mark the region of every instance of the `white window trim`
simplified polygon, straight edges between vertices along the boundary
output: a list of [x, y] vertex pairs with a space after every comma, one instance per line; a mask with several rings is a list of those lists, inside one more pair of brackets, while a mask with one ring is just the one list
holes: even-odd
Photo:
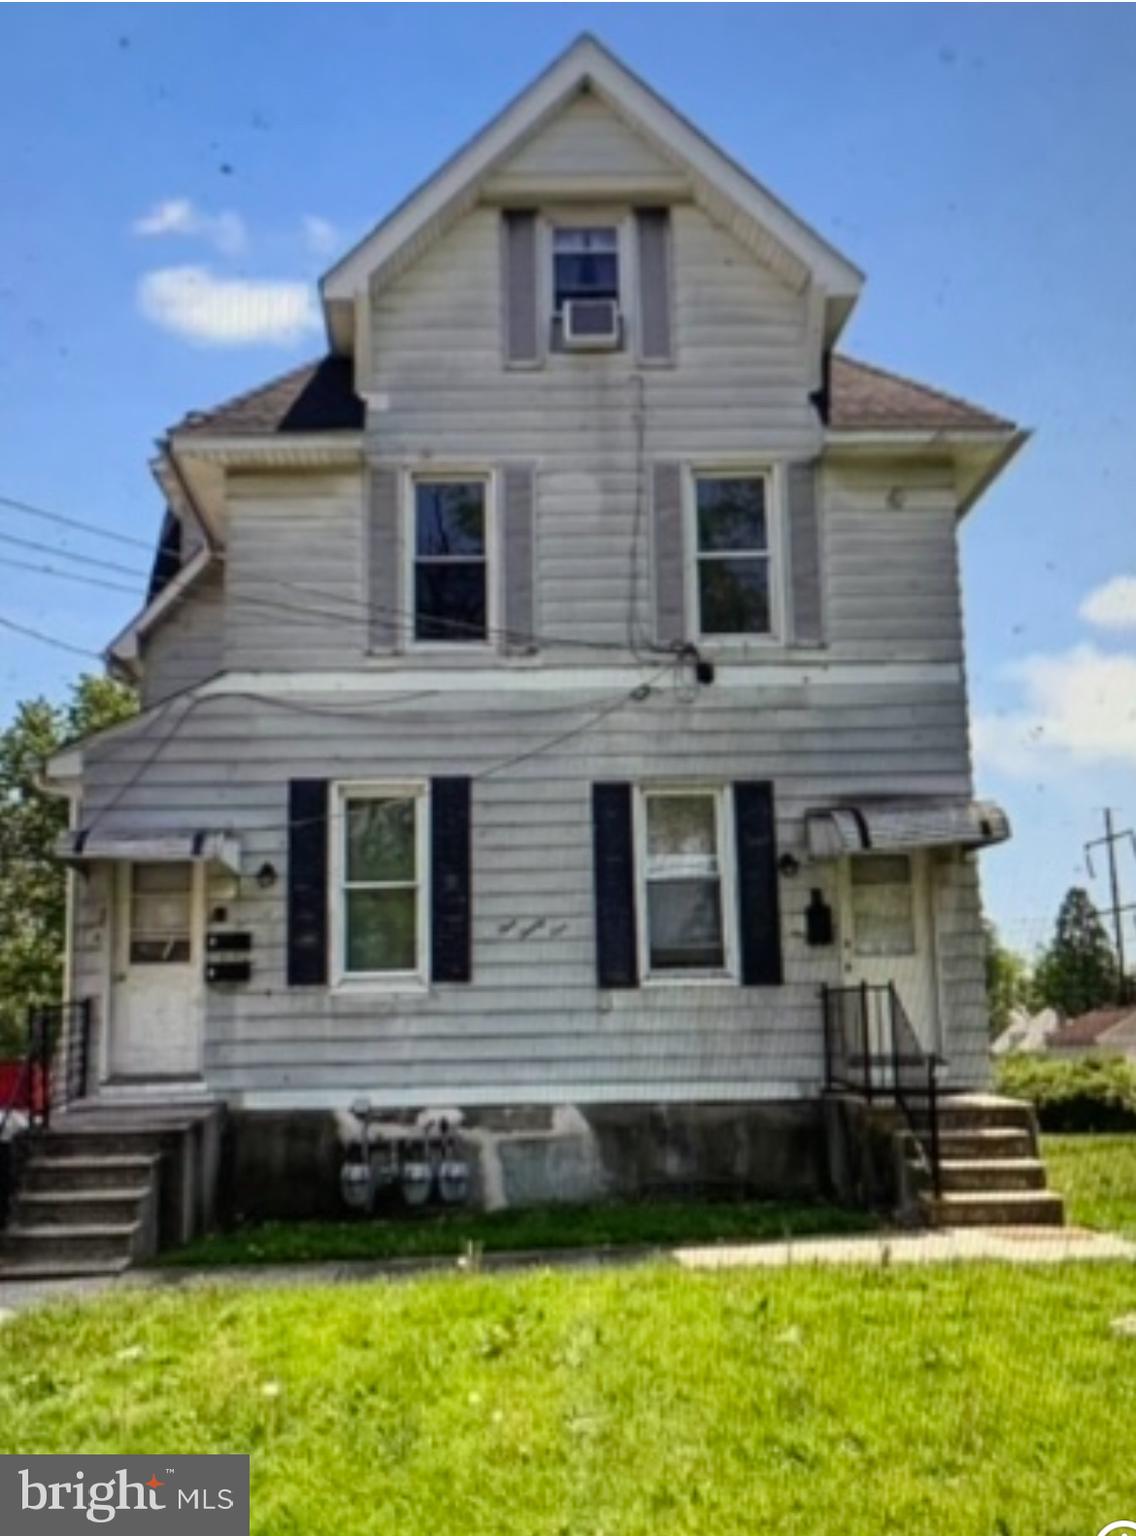
[[638, 292], [633, 266], [634, 244], [634, 222], [632, 210], [621, 206], [581, 205], [560, 207], [551, 206], [543, 210], [538, 221], [538, 302], [546, 351], [549, 345], [555, 313], [554, 252], [554, 233], [557, 228], [594, 227], [614, 228], [617, 236], [618, 277], [618, 303], [622, 332], [619, 352], [633, 352], [637, 342], [636, 320]]
[[[403, 781], [345, 780], [334, 783], [329, 854], [329, 889], [333, 990], [357, 992], [422, 992], [428, 989], [430, 945], [430, 786], [427, 780]], [[414, 971], [388, 971], [368, 972], [346, 970], [346, 903], [343, 896], [346, 870], [346, 801], [367, 798], [406, 798], [415, 800], [415, 850], [417, 873], [417, 961]]]
[[[718, 650], [733, 651], [779, 647], [785, 644], [785, 617], [788, 611], [787, 573], [785, 560], [788, 480], [785, 463], [778, 461], [764, 461], [695, 463], [687, 467], [683, 485], [685, 598], [690, 632], [700, 645]], [[698, 573], [697, 482], [702, 479], [749, 479], [760, 478], [765, 482], [768, 541], [770, 628], [766, 633], [703, 633]]]
[[[498, 553], [498, 516], [499, 473], [486, 465], [448, 465], [410, 469], [403, 471], [400, 498], [401, 543], [403, 555], [402, 589], [406, 596], [402, 628], [404, 649], [415, 653], [486, 654], [495, 652], [500, 631], [500, 587], [502, 562]], [[463, 482], [483, 482], [485, 489], [486, 638], [482, 640], [420, 640], [415, 637], [416, 485], [420, 483]]]
[[[739, 950], [737, 924], [737, 896], [733, 799], [729, 784], [693, 782], [673, 783], [642, 783], [635, 788], [633, 804], [638, 965], [641, 986], [679, 986], [737, 984], [739, 980]], [[724, 960], [723, 968], [710, 970], [652, 970], [650, 964], [649, 922], [647, 899], [647, 800], [652, 797], [683, 796], [693, 794], [714, 796], [715, 803]]]

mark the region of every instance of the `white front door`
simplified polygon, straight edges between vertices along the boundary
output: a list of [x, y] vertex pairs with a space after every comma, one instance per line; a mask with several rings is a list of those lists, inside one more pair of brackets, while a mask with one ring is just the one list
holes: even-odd
[[[842, 954], [845, 986], [886, 986], [893, 983], [922, 1046], [933, 1052], [941, 1048], [937, 987], [937, 977], [927, 855], [923, 852], [904, 853], [868, 853], [847, 858], [843, 870], [843, 895]], [[872, 1050], [879, 1050], [883, 1042], [873, 1041]]]
[[115, 960], [108, 1064], [110, 1077], [137, 1079], [197, 1076], [201, 1069], [201, 1038], [203, 1003], [202, 865], [186, 861], [130, 863], [119, 865], [115, 933]]

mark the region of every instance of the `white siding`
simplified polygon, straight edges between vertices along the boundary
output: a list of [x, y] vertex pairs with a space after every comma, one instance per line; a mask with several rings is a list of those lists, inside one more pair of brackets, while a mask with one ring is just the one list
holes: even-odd
[[141, 694], [144, 708], [156, 704], [176, 693], [199, 684], [222, 669], [224, 648], [224, 578], [220, 565], [206, 570], [173, 605], [144, 639], [141, 651], [143, 672]]
[[[548, 1097], [566, 1099], [814, 1091], [823, 1071], [817, 986], [839, 980], [839, 951], [804, 946], [802, 913], [814, 885], [835, 896], [833, 868], [814, 866], [781, 884], [787, 984], [777, 989], [745, 989], [729, 984], [646, 987], [627, 993], [596, 990], [589, 785], [596, 779], [731, 781], [767, 777], [774, 779], [780, 841], [799, 851], [804, 810], [850, 794], [965, 793], [969, 779], [959, 688], [822, 687], [807, 701], [794, 691], [705, 690], [687, 701], [666, 684], [556, 747], [473, 784], [474, 982], [414, 996], [356, 995], [287, 987], [284, 982], [287, 780], [302, 776], [404, 778], [484, 769], [547, 741], [595, 715], [596, 694], [515, 704], [493, 694], [394, 705], [364, 698], [349, 717], [235, 698], [174, 705], [181, 722], [160, 752], [146, 721], [91, 754], [83, 822], [98, 818], [102, 830], [229, 825], [241, 834], [244, 875], [236, 901], [218, 885], [232, 921], [254, 933], [254, 980], [249, 987], [209, 990], [205, 1056], [209, 1084], [227, 1092], [364, 1091], [415, 1104], [447, 1092], [466, 1102]], [[276, 887], [263, 893], [252, 876], [267, 858], [281, 873]], [[153, 757], [141, 781], [130, 783], [140, 761]]]
[[595, 95], [581, 95], [561, 111], [495, 172], [488, 185], [494, 194], [506, 193], [517, 184], [531, 186], [535, 180], [554, 185], [558, 179], [602, 178], [615, 176], [676, 178], [674, 164], [625, 123]]

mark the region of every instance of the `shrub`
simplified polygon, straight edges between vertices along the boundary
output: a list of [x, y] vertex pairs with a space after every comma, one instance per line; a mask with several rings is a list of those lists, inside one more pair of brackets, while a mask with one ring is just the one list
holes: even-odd
[[997, 1067], [997, 1090], [1010, 1096], [1027, 1099], [1035, 1105], [1041, 1130], [1054, 1132], [1110, 1132], [1136, 1129], [1136, 1067], [1121, 1058], [1096, 1057], [1065, 1060], [1041, 1055], [1019, 1055], [1002, 1058]]

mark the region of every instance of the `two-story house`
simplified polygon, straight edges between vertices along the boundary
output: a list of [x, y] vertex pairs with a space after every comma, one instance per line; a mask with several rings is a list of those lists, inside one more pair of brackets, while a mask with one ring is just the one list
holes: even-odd
[[973, 799], [956, 538], [960, 521], [1024, 440], [1011, 421], [835, 351], [864, 281], [858, 269], [590, 37], [577, 42], [324, 276], [328, 355], [171, 429], [155, 466], [168, 505], [148, 603], [108, 652], [142, 689], [139, 718], [65, 750], [50, 771], [72, 800], [69, 991], [95, 1001], [90, 1092], [118, 1105], [195, 1094], [227, 1105], [226, 1190], [239, 1211], [313, 1210], [336, 1202], [339, 1124], [358, 1098], [393, 1119], [444, 1107], [460, 1111], [481, 1197], [495, 1202], [730, 1181], [767, 1190], [812, 1190], [824, 1176], [822, 1090], [874, 1059], [879, 1090], [894, 1089], [909, 1057], [939, 1055], [952, 1090], [985, 1084], [988, 1040], [976, 850], [1008, 835], [1002, 813]]

